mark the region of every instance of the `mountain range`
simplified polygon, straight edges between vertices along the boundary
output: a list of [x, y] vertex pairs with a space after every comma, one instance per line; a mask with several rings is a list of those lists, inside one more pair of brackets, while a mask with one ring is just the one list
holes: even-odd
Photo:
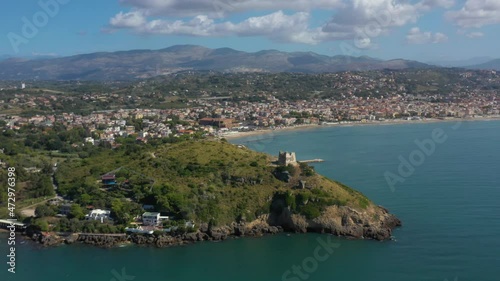
[[430, 61], [428, 61], [425, 63], [442, 67], [455, 67], [464, 68], [489, 62], [489, 61], [493, 60], [493, 58], [484, 56], [480, 57], [476, 57], [465, 59], [460, 59], [456, 60], [450, 59], [438, 59]]
[[469, 68], [474, 69], [491, 70], [495, 70], [500, 71], [500, 59], [496, 59], [483, 63], [468, 67]]
[[313, 73], [364, 70], [421, 68], [427, 68], [432, 66], [419, 62], [400, 59], [386, 61], [368, 57], [332, 56], [321, 55], [311, 52], [294, 52], [290, 53], [274, 50], [268, 50], [252, 53], [226, 48], [213, 49], [192, 45], [177, 45], [168, 48], [157, 50], [138, 50], [111, 52], [102, 52], [65, 57], [35, 60], [10, 58], [0, 61], [0, 80], [29, 80], [33, 79], [44, 80], [124, 80], [151, 77], [184, 71], [203, 71], [238, 72], [294, 72]]
[[[392, 69], [410, 69], [431, 68], [436, 66], [415, 61], [401, 59], [389, 60], [382, 60], [364, 56], [359, 57], [343, 56], [328, 56], [310, 52], [285, 52], [274, 50], [266, 50], [252, 53], [226, 48], [213, 49], [194, 45], [178, 45], [158, 50], [138, 50], [111, 52], [101, 52], [64, 57], [35, 59], [6, 58], [0, 61], [0, 80], [125, 80], [147, 78], [185, 71], [253, 72], [291, 72], [314, 73], [349, 71], [358, 71]], [[481, 65], [476, 68], [488, 68], [488, 63]], [[499, 68], [500, 64], [497, 60], [495, 65]]]

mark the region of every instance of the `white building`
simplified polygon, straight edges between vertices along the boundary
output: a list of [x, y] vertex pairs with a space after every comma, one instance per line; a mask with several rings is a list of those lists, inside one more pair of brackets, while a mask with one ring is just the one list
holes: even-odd
[[89, 144], [95, 145], [95, 139], [91, 137], [88, 137], [83, 140], [87, 143], [91, 143]]
[[104, 219], [109, 219], [111, 212], [112, 211], [107, 210], [95, 209], [97, 210], [92, 210], [90, 213], [85, 216], [86, 220], [99, 220], [103, 223]]
[[155, 226], [157, 226], [161, 224], [161, 222], [168, 220], [170, 218], [167, 216], [161, 216], [159, 212], [145, 212], [142, 216], [142, 221], [144, 225]]

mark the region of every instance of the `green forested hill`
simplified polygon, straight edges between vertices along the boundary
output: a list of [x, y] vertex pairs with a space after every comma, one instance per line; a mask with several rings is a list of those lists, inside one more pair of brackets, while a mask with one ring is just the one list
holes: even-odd
[[[70, 159], [60, 164], [56, 177], [59, 184], [59, 191], [82, 205], [92, 205], [97, 208], [111, 208], [116, 213], [131, 213], [130, 217], [141, 212], [140, 205], [145, 204], [155, 205], [158, 211], [174, 215], [179, 219], [225, 224], [242, 219], [249, 221], [260, 215], [270, 213], [273, 209], [287, 207], [294, 213], [301, 214], [311, 219], [318, 217], [328, 205], [349, 206], [360, 211], [374, 205], [360, 193], [317, 174], [307, 165], [280, 167], [273, 165], [270, 156], [222, 141], [196, 140], [164, 145], [156, 148], [141, 148], [137, 146], [130, 146], [103, 152], [85, 159]], [[100, 176], [109, 172], [115, 173], [120, 186], [105, 190], [100, 184]], [[293, 176], [289, 182], [280, 181], [274, 176], [286, 170]], [[276, 206], [272, 204], [279, 197], [287, 206]], [[300, 180], [306, 181], [306, 189], [298, 189]]]

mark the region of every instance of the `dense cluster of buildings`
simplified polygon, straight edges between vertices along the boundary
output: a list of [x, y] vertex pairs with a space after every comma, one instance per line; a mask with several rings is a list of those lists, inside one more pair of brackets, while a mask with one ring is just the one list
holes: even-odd
[[[388, 98], [366, 98], [353, 96], [342, 100], [324, 100], [320, 99], [293, 101], [283, 101], [271, 95], [265, 96], [265, 101], [257, 102], [222, 100], [193, 100], [194, 106], [189, 108], [164, 110], [154, 109], [123, 109], [112, 111], [100, 111], [84, 116], [71, 113], [39, 115], [29, 117], [1, 114], [0, 120], [3, 120], [8, 128], [16, 130], [25, 125], [52, 126], [56, 123], [64, 125], [66, 128], [83, 127], [93, 133], [94, 137], [89, 137], [82, 141], [95, 144], [101, 141], [113, 142], [116, 137], [136, 136], [140, 140], [192, 134], [198, 131], [209, 134], [231, 130], [246, 130], [258, 128], [293, 126], [299, 124], [318, 124], [326, 122], [356, 121], [360, 122], [375, 121], [383, 121], [389, 119], [411, 119], [452, 117], [461, 118], [484, 116], [500, 116], [499, 98], [496, 93], [491, 93], [457, 97], [449, 96], [446, 101], [436, 101], [431, 97], [404, 95], [398, 95]], [[140, 130], [129, 121], [140, 120]], [[172, 123], [174, 117], [182, 122]]]
[[[57, 114], [47, 114], [25, 117], [13, 114], [0, 114], [0, 121], [4, 121], [6, 127], [16, 130], [26, 125], [49, 127], [59, 123], [67, 128], [84, 127], [93, 135], [81, 141], [87, 143], [114, 142], [115, 138], [133, 136], [142, 141], [154, 138], [174, 137], [199, 132], [206, 134], [216, 134], [233, 130], [249, 130], [261, 128], [276, 128], [306, 124], [317, 124], [335, 122], [373, 122], [394, 119], [417, 120], [425, 118], [456, 118], [495, 117], [500, 115], [499, 95], [493, 86], [500, 83], [500, 76], [494, 72], [473, 72], [463, 71], [460, 75], [460, 83], [449, 83], [432, 81], [415, 84], [413, 79], [395, 74], [376, 73], [375, 76], [348, 73], [328, 74], [333, 83], [329, 86], [340, 93], [336, 98], [321, 98], [321, 91], [317, 91], [316, 97], [305, 100], [286, 99], [280, 94], [271, 91], [252, 94], [240, 94], [235, 100], [230, 96], [207, 98], [206, 92], [186, 101], [187, 108], [171, 109], [122, 109], [102, 111], [95, 111], [90, 114], [77, 114], [69, 112]], [[114, 93], [85, 94], [81, 96], [46, 94], [39, 95], [19, 93], [9, 98], [0, 98], [0, 107], [9, 108], [15, 106], [22, 108], [51, 109], [44, 112], [54, 112], [54, 107], [77, 103], [90, 104], [113, 101], [134, 102], [142, 101], [145, 97], [121, 95]], [[408, 94], [410, 87], [424, 87], [420, 94]], [[163, 99], [170, 93], [162, 94], [156, 93], [152, 98]]]

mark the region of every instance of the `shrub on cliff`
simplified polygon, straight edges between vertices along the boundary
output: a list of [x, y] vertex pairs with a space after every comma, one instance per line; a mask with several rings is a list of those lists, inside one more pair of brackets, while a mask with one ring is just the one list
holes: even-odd
[[320, 216], [321, 215], [321, 211], [320, 208], [311, 204], [309, 204], [304, 206], [300, 209], [300, 213], [304, 215], [307, 219], [314, 219]]

